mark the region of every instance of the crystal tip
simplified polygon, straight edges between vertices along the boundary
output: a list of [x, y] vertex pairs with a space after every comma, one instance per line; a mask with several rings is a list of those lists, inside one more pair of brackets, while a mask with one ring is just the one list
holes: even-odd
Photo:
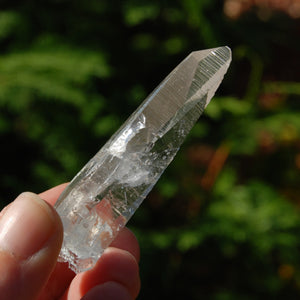
[[209, 55], [214, 55], [220, 59], [221, 59], [222, 63], [227, 64], [229, 64], [231, 61], [231, 56], [232, 56], [230, 47], [226, 46], [224, 46], [220, 47], [202, 50], [192, 52], [191, 54], [199, 61], [203, 59], [205, 57]]

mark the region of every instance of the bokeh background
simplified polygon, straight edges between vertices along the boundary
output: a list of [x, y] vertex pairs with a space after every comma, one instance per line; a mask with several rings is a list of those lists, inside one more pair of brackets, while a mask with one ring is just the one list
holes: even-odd
[[141, 264], [142, 288], [139, 299], [299, 299], [300, 293], [300, 93], [300, 0], [124, 0], [64, 0], [24, 1], [0, 0], [0, 200], [3, 207], [21, 192], [27, 190], [39, 192], [71, 179], [138, 105], [179, 62], [192, 51], [226, 45], [233, 49], [233, 62], [216, 96], [187, 139], [179, 154], [128, 225], [139, 238], [142, 254]]

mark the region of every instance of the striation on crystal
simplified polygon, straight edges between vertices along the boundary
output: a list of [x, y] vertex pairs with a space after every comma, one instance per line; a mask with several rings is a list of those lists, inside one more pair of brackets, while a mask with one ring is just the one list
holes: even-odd
[[165, 79], [145, 100], [103, 147], [82, 169], [63, 192], [57, 202], [55, 207], [62, 220], [64, 228], [64, 238], [59, 260], [68, 262], [71, 269], [77, 273], [92, 268], [103, 252], [110, 244], [142, 202], [176, 154], [183, 141], [210, 101], [228, 69], [231, 59], [231, 51], [227, 46], [193, 52], [176, 67]]

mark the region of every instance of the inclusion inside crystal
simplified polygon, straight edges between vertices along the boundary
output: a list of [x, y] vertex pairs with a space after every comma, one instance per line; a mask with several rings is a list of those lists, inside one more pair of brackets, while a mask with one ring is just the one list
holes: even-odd
[[168, 76], [148, 97], [103, 147], [84, 167], [76, 176], [60, 197], [55, 207], [62, 219], [64, 227], [64, 240], [59, 259], [69, 262], [70, 267], [77, 273], [91, 268], [130, 218], [150, 191], [168, 165], [173, 159], [186, 136], [194, 125], [213, 96], [229, 66], [231, 59], [231, 53], [228, 47], [219, 48], [193, 52], [172, 71]]

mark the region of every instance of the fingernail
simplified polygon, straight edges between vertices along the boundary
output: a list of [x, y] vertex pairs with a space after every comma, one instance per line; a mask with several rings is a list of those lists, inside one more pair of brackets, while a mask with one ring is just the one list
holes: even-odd
[[17, 197], [17, 198], [5, 211], [0, 220], [0, 249], [9, 252], [13, 255], [21, 259], [25, 259], [31, 256], [42, 248], [55, 231], [55, 224], [54, 219], [52, 216], [51, 208], [41, 199], [35, 194], [27, 192]]

